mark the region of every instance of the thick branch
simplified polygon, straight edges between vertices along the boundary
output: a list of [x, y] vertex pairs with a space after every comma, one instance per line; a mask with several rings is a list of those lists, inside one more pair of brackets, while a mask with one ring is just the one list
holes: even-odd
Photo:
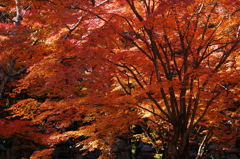
[[16, 6], [17, 15], [16, 16], [15, 25], [18, 26], [20, 25], [20, 21], [22, 20], [22, 15], [20, 5], [19, 0], [15, 0]]

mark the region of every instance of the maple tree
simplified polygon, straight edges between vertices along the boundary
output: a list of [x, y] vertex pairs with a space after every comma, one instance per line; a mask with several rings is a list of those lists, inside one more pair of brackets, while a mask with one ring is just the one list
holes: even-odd
[[[18, 0], [14, 1], [3, 1], [1, 7], [3, 13], [8, 13], [7, 17], [0, 16], [1, 20], [1, 50], [1, 67], [7, 71], [2, 79], [1, 95], [8, 94], [7, 98], [16, 97], [8, 111], [12, 112], [12, 117], [23, 120], [29, 120], [45, 129], [41, 142], [46, 144], [53, 145], [68, 139], [74, 139], [77, 145], [83, 145], [87, 150], [101, 149], [103, 158], [110, 157], [116, 138], [131, 131], [135, 125], [141, 126], [144, 134], [137, 134], [132, 137], [141, 139], [152, 144], [158, 153], [163, 153], [165, 158], [182, 159], [189, 157], [189, 146], [194, 144], [198, 145], [198, 152], [196, 158], [207, 157], [204, 151], [209, 143], [216, 143], [219, 150], [233, 147], [235, 141], [238, 134], [239, 123], [237, 118], [239, 114], [239, 84], [240, 79], [239, 38], [239, 1], [215, 0], [195, 1], [183, 0], [158, 1], [152, 0], [97, 0], [93, 1], [85, 0], [80, 1], [76, 0], [63, 1], [59, 0], [33, 1]], [[76, 121], [82, 123], [78, 129], [66, 130]], [[2, 90], [8, 82], [11, 87], [9, 91]], [[13, 74], [18, 77], [10, 81]], [[18, 98], [18, 94], [24, 94], [24, 97]], [[84, 140], [78, 138], [85, 135]]]

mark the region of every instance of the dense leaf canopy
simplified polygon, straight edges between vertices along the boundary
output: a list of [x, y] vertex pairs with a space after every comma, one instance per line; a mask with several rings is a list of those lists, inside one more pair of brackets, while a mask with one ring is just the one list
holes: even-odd
[[[7, 108], [5, 115], [1, 115], [0, 125], [4, 127], [9, 121], [11, 131], [2, 131], [1, 136], [9, 137], [16, 133], [22, 133], [18, 126], [31, 132], [24, 136], [30, 136], [37, 132], [42, 134], [35, 142], [51, 145], [73, 138], [77, 145], [83, 145], [87, 150], [101, 149], [103, 158], [107, 158], [117, 137], [133, 131], [132, 126], [140, 125], [144, 133], [133, 136], [150, 143], [156, 148], [158, 153], [162, 149], [167, 157], [175, 159], [182, 159], [188, 156], [189, 144], [199, 144], [198, 158], [202, 157], [206, 145], [211, 142], [217, 143], [219, 150], [231, 148], [238, 135], [239, 122], [240, 76], [239, 35], [240, 37], [239, 10], [240, 2], [236, 0], [158, 0], [80, 0], [31, 0], [1, 0], [0, 5], [0, 50], [0, 67], [2, 109]], [[69, 129], [75, 121], [81, 123], [77, 129]], [[29, 122], [39, 127], [28, 129]], [[12, 117], [5, 119], [7, 115]]]

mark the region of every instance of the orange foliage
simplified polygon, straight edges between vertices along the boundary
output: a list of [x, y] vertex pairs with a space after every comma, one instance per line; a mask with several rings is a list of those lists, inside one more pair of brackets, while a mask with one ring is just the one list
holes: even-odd
[[[230, 136], [234, 139], [237, 134], [236, 128], [239, 127], [239, 108], [236, 104], [239, 100], [240, 89], [239, 28], [239, 2], [222, 0], [172, 0], [164, 1], [144, 0], [140, 1], [130, 0], [95, 0], [94, 4], [88, 0], [71, 0], [33, 1], [19, 0], [21, 5], [17, 7], [12, 1], [0, 2], [6, 6], [5, 11], [16, 11], [20, 6], [23, 19], [19, 20], [20, 25], [9, 23], [0, 24], [1, 29], [0, 36], [2, 50], [0, 56], [1, 65], [9, 65], [9, 61], [14, 61], [14, 71], [8, 75], [21, 72], [21, 77], [13, 78], [14, 92], [8, 92], [14, 95], [25, 93], [26, 97], [20, 99], [8, 109], [12, 112], [12, 117], [30, 120], [36, 124], [41, 124], [50, 136], [45, 142], [51, 145], [70, 138], [75, 138], [78, 145], [85, 144], [84, 148], [91, 150], [98, 148], [102, 150], [102, 156], [107, 155], [116, 138], [122, 134], [129, 132], [132, 125], [141, 125], [144, 132], [142, 136], [154, 145], [157, 150], [163, 149], [171, 158], [178, 159], [185, 157], [189, 142], [199, 135], [201, 140], [198, 144], [205, 145], [214, 139], [220, 145], [230, 140], [223, 136]], [[60, 132], [70, 127], [72, 123], [77, 121], [83, 124], [76, 130]], [[201, 134], [207, 135], [213, 134], [207, 141], [202, 139]], [[88, 137], [83, 141], [76, 140], [81, 136]], [[21, 69], [29, 68], [23, 75]], [[195, 132], [198, 127], [201, 132]], [[231, 121], [230, 125], [225, 123]], [[172, 148], [167, 149], [166, 145]], [[228, 129], [228, 133], [223, 132]]]

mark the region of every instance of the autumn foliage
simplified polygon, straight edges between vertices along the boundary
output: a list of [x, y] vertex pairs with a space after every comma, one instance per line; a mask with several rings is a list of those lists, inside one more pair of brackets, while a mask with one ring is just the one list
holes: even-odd
[[[163, 153], [165, 158], [178, 159], [188, 158], [190, 145], [198, 145], [198, 150], [196, 158], [202, 158], [207, 155], [205, 151], [208, 143], [216, 143], [218, 150], [231, 149], [239, 134], [240, 65], [239, 46], [240, 27], [239, 18], [240, 14], [239, 10], [240, 2], [236, 0], [162, 0], [158, 1], [152, 0], [67, 0], [35, 0], [31, 1], [23, 0], [3, 0], [0, 4], [0, 13], [6, 13], [5, 17], [0, 16], [0, 49], [1, 107], [2, 113], [0, 121], [1, 127], [5, 127], [7, 131], [1, 131], [0, 135], [10, 138], [13, 133], [28, 131], [24, 138], [30, 137], [35, 133], [41, 134], [34, 142], [53, 146], [58, 143], [69, 139], [74, 140], [77, 146], [81, 145], [88, 150], [100, 149], [102, 153], [102, 158], [110, 158], [114, 143], [119, 136], [132, 132], [132, 137], [152, 144], [158, 153]], [[135, 135], [132, 128], [136, 125], [140, 126], [144, 133]], [[76, 128], [71, 128], [75, 122], [82, 123]], [[28, 127], [30, 122], [36, 126]]]

